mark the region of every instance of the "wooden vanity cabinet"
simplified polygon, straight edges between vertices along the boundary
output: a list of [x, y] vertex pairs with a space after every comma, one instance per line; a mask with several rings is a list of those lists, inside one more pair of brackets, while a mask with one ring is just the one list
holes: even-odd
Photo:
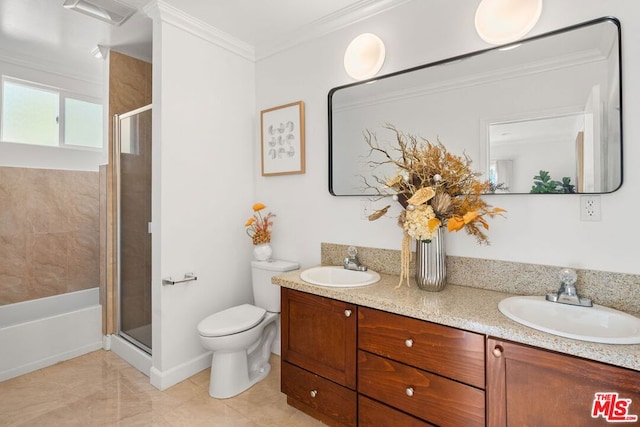
[[357, 306], [340, 301], [309, 294], [282, 287], [281, 293], [282, 359], [282, 376], [281, 389], [287, 396], [288, 403], [330, 425], [356, 426], [357, 419], [356, 364]]
[[[487, 423], [488, 427], [521, 426], [602, 426], [612, 423], [626, 425], [640, 425], [640, 372], [622, 368], [490, 337], [487, 342]], [[597, 393], [602, 393], [598, 403], [594, 404]]]
[[[394, 408], [426, 422], [441, 426], [485, 426], [485, 337], [482, 335], [373, 309], [358, 307], [358, 393]], [[361, 406], [359, 418], [367, 417]]]

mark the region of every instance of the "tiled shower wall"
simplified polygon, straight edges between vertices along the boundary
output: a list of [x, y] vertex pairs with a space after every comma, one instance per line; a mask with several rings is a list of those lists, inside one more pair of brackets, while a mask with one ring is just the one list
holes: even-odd
[[7, 167], [0, 167], [0, 305], [30, 300], [99, 286], [99, 172], [54, 170]]

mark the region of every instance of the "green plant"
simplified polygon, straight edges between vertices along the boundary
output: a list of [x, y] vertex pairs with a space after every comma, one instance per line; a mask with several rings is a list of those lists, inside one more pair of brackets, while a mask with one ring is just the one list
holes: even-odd
[[548, 171], [540, 170], [539, 175], [534, 176], [534, 184], [529, 193], [541, 194], [552, 193], [558, 193], [571, 194], [575, 193], [575, 186], [570, 183], [570, 177], [563, 177], [561, 181], [552, 180]]

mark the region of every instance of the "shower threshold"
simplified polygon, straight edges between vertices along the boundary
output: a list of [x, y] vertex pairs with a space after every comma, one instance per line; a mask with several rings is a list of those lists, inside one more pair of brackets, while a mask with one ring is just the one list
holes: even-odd
[[132, 344], [150, 355], [152, 354], [151, 344], [152, 340], [151, 338], [152, 336], [151, 324], [147, 324], [139, 327], [124, 331], [120, 331], [119, 336], [128, 341]]

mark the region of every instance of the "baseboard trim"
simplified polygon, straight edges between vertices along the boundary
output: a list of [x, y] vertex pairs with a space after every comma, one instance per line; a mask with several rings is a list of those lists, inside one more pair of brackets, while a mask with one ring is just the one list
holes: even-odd
[[203, 370], [211, 367], [211, 361], [212, 353], [208, 352], [179, 365], [167, 370], [163, 371], [160, 370], [154, 366], [151, 367], [150, 374], [150, 381], [152, 385], [162, 391], [194, 375]]

